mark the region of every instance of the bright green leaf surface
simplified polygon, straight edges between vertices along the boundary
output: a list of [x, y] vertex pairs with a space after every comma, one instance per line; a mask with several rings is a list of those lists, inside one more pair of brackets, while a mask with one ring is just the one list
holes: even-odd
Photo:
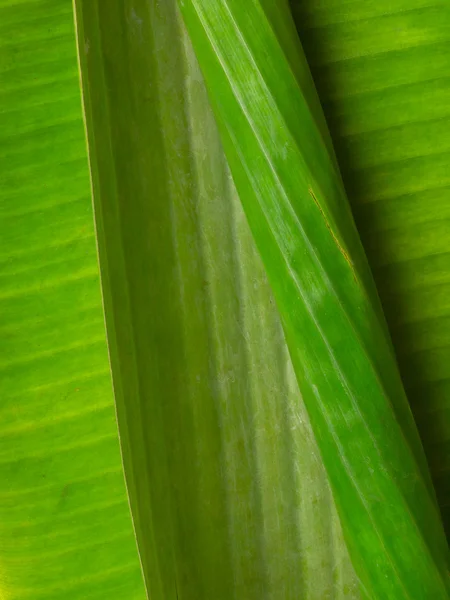
[[[78, 31], [94, 189], [94, 196], [110, 351], [127, 481], [144, 570], [152, 600], [299, 600], [358, 598], [359, 594], [340, 531], [326, 478], [292, 371], [273, 300], [225, 162], [199, 70], [173, 1], [130, 1], [110, 4], [81, 0], [77, 3]], [[295, 31], [287, 28], [295, 49]]]
[[370, 597], [408, 599], [448, 598], [447, 546], [426, 467], [367, 268], [348, 209], [340, 179], [311, 109], [287, 57], [273, 18], [274, 2], [253, 0], [244, 4], [238, 0], [180, 0], [180, 6], [209, 90], [232, 173], [279, 306], [292, 359], [334, 493], [354, 567]]
[[145, 595], [122, 473], [101, 303], [77, 65], [71, 1], [39, 0], [24, 2], [0, 1], [0, 469], [0, 600], [143, 600]]
[[330, 127], [349, 196], [381, 297], [399, 360], [402, 375], [429, 461], [446, 527], [450, 534], [450, 188], [450, 4], [444, 0], [433, 2], [425, 0], [367, 0], [363, 1], [309, 0], [292, 0], [293, 10]]
[[[104, 290], [124, 456], [142, 557], [153, 599], [290, 599], [355, 598], [359, 597], [320, 459], [294, 377], [269, 288], [226, 167], [199, 71], [172, 2], [79, 2], [80, 46], [84, 74]], [[0, 136], [2, 157], [0, 191], [0, 599], [144, 599], [145, 595], [121, 472], [100, 298], [70, 3], [54, 0], [0, 1]], [[448, 313], [447, 195], [448, 7], [428, 7], [425, 1], [386, 3], [306, 0], [297, 6], [297, 20], [337, 147], [338, 156], [380, 291], [443, 507], [448, 506]], [[330, 145], [287, 13], [268, 0], [262, 4], [306, 100], [314, 134], [328, 149]], [[347, 217], [313, 188], [334, 239], [333, 260], [351, 257], [357, 276], [367, 273]], [[391, 391], [397, 389], [396, 376], [371, 347], [381, 340], [369, 332], [367, 350]], [[397, 597], [438, 598], [438, 588], [413, 587], [408, 580]], [[390, 532], [409, 553], [405, 520], [392, 523]], [[426, 552], [413, 554], [416, 582], [431, 564]], [[396, 408], [421, 464], [412, 426], [401, 402]], [[389, 583], [376, 581], [374, 598], [389, 597]], [[429, 534], [431, 553], [439, 561], [439, 535]], [[393, 514], [380, 497], [369, 497], [380, 513]], [[432, 517], [434, 509], [421, 511], [417, 499], [412, 514]]]

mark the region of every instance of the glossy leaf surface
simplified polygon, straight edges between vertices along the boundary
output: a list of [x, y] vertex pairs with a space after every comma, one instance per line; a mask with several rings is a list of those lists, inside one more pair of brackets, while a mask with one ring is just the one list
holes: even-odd
[[359, 594], [341, 534], [325, 475], [291, 367], [272, 295], [226, 166], [202, 79], [174, 2], [126, 2], [112, 6], [89, 0], [77, 2], [78, 32], [106, 315], [123, 453], [136, 530], [151, 599], [290, 599], [357, 598]]
[[111, 599], [144, 600], [144, 590], [122, 473], [102, 311], [91, 204], [87, 158], [83, 128], [72, 9], [70, 2], [55, 0], [18, 2], [0, 1], [0, 446], [0, 599], [5, 600], [89, 600]]
[[[271, 292], [226, 165], [201, 76], [174, 2], [80, 2], [77, 11], [105, 304], [123, 453], [140, 549], [151, 598], [313, 599], [359, 597], [322, 464], [292, 369]], [[49, 0], [26, 2], [0, 1], [0, 136], [3, 152], [0, 192], [0, 397], [0, 599], [119, 598], [143, 599], [145, 595], [122, 478], [99, 291], [70, 2]], [[449, 11], [444, 4], [431, 8], [421, 1], [389, 3], [306, 0], [293, 9], [333, 135], [345, 181], [393, 334], [401, 367], [433, 471], [442, 509], [448, 504], [447, 463], [447, 250], [446, 125]], [[366, 420], [385, 451], [377, 465], [388, 467], [384, 495], [374, 494], [376, 473], [366, 499], [389, 556], [406, 571], [386, 582], [373, 577], [379, 570], [370, 547], [346, 530], [355, 565], [371, 597], [446, 598], [437, 570], [446, 580], [445, 549], [433, 504], [425, 465], [401, 389], [367, 267], [346, 206], [327, 131], [285, 2], [208, 2], [189, 3], [220, 16], [200, 57], [205, 71], [230, 66], [245, 73], [227, 97], [220, 79], [208, 79], [219, 118], [236, 102], [249, 110], [242, 120], [222, 119], [237, 130], [236, 144], [245, 154], [231, 154], [233, 171], [254, 232], [257, 212], [250, 211], [249, 197], [274, 200], [273, 190], [307, 176], [292, 196], [292, 207], [306, 209], [301, 219], [338, 292], [340, 303], [358, 333], [365, 371], [375, 373], [396, 409], [383, 411], [386, 421]], [[354, 356], [355, 339], [338, 328], [342, 321], [322, 310], [316, 312], [334, 351], [338, 339], [341, 374]], [[290, 344], [302, 353], [294, 359], [296, 369], [316, 376], [311, 348], [291, 325], [301, 317], [296, 300], [284, 321]], [[299, 247], [285, 231], [278, 240], [304, 282], [312, 307], [322, 306], [315, 280], [296, 257]], [[272, 236], [268, 234], [262, 251], [281, 309], [287, 296]], [[363, 440], [349, 460], [357, 483], [366, 484], [371, 459]], [[346, 486], [332, 451], [335, 489], [340, 503]], [[254, 65], [268, 84], [268, 104], [260, 103]], [[347, 445], [358, 430], [358, 419], [346, 411]], [[321, 393], [334, 372], [320, 359]], [[392, 519], [396, 506], [409, 505], [413, 515]], [[318, 434], [323, 446], [337, 411]], [[223, 56], [207, 48], [216, 35], [217, 49], [229, 47]], [[254, 152], [256, 138], [265, 140], [267, 153]], [[240, 178], [235, 175], [247, 159], [252, 168]], [[264, 222], [258, 218], [256, 237], [260, 247]], [[414, 453], [401, 442], [400, 422]], [[372, 397], [368, 383], [356, 400]], [[420, 535], [407, 534], [416, 521]], [[405, 575], [411, 560], [417, 572]]]
[[[286, 55], [273, 14], [275, 3], [254, 1], [243, 4], [236, 1], [180, 0], [182, 11], [208, 87], [232, 173], [277, 300], [293, 362], [334, 493], [353, 563], [366, 591], [372, 597], [419, 598], [448, 597], [447, 548], [426, 467], [366, 265], [347, 206], [339, 175], [307, 99]], [[394, 525], [399, 535], [391, 536]], [[416, 556], [423, 557], [417, 566]]]
[[447, 532], [450, 526], [450, 303], [450, 176], [448, 167], [450, 158], [450, 3], [411, 0], [351, 2], [292, 0], [292, 8], [328, 121], [356, 220], [376, 281], [399, 360], [401, 372], [428, 458]]

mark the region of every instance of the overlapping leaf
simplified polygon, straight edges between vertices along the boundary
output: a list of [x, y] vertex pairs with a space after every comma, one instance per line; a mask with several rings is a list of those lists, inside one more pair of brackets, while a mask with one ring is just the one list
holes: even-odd
[[342, 539], [322, 466], [290, 364], [272, 296], [226, 166], [204, 85], [174, 2], [127, 2], [113, 6], [89, 0], [77, 3], [78, 29], [107, 323], [123, 452], [138, 541], [151, 599], [312, 599], [358, 597], [358, 590]]
[[[274, 3], [253, 1], [244, 4], [234, 0], [179, 0], [208, 87], [232, 173], [278, 303], [292, 359], [334, 493], [353, 563], [365, 591], [372, 597], [419, 598], [448, 597], [447, 548], [427, 469], [380, 313], [377, 300], [347, 206], [341, 181], [303, 89], [284, 53], [271, 13]], [[422, 561], [411, 570], [419, 554]], [[398, 535], [392, 537], [393, 522]]]
[[[77, 13], [104, 295], [123, 455], [142, 564], [152, 598], [276, 599], [359, 597], [322, 465], [291, 366], [272, 295], [228, 171], [198, 67], [174, 1], [107, 3], [79, 0]], [[144, 598], [144, 592], [122, 480], [99, 295], [70, 6], [66, 1], [0, 2], [1, 134], [4, 154], [1, 191], [1, 391], [0, 598]], [[284, 1], [180, 0], [206, 79], [238, 190], [277, 299], [294, 363], [335, 494], [356, 571], [367, 597], [447, 598], [446, 548], [421, 447], [407, 407], [369, 271], [348, 209], [326, 125]], [[444, 510], [448, 500], [446, 469], [448, 391], [446, 182], [449, 9], [417, 0], [411, 3], [293, 0], [295, 15], [337, 146], [339, 160], [379, 288]]]
[[449, 120], [450, 78], [450, 5], [446, 2], [429, 3], [423, 0], [367, 2], [292, 0], [292, 8], [330, 126], [349, 197], [381, 297], [400, 364], [401, 372], [428, 458], [447, 532], [450, 526], [450, 492], [448, 471], [450, 464], [450, 310], [448, 300], [450, 296], [450, 207], [449, 174], [450, 124]]

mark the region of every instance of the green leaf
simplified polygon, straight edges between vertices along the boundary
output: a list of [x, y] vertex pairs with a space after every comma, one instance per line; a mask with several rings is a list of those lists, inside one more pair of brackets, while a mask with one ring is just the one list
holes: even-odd
[[[346, 550], [323, 466], [292, 368], [271, 291], [226, 165], [201, 76], [174, 1], [78, 2], [79, 37], [105, 306], [124, 461], [143, 567], [152, 599], [359, 598], [358, 586]], [[122, 476], [101, 307], [70, 3], [53, 0], [0, 0], [0, 137], [3, 156], [0, 195], [0, 599], [120, 598], [143, 599], [145, 595]], [[347, 367], [346, 351], [361, 348], [352, 373], [362, 408], [374, 392], [367, 374], [378, 375], [387, 397], [376, 397], [386, 419], [368, 422], [382, 446], [381, 467], [392, 495], [374, 496], [380, 473], [367, 474], [367, 450], [363, 437], [350, 461], [376, 528], [386, 542], [387, 553], [374, 558], [377, 547], [355, 537], [365, 511], [349, 516], [348, 481], [340, 478], [338, 455], [325, 447], [331, 429], [321, 428], [303, 380], [305, 395], [332, 480], [357, 574], [373, 597], [447, 598], [436, 571], [446, 580], [445, 548], [420, 447], [404, 399], [369, 272], [347, 209], [327, 130], [285, 2], [227, 2], [236, 20], [231, 23], [223, 1], [186, 2], [186, 12], [195, 4], [212, 10], [212, 36], [193, 35], [209, 84], [222, 131], [231, 123], [240, 155], [225, 140], [235, 178], [275, 290], [292, 351], [298, 375], [315, 363], [310, 351], [318, 336], [299, 336], [292, 326], [306, 315], [288, 291], [292, 273], [308, 274], [308, 251], [297, 263], [298, 245], [289, 257], [295, 269], [283, 274], [279, 251], [254, 199], [273, 202], [275, 186], [262, 185], [278, 174], [293, 206], [311, 217], [305, 229], [315, 242], [362, 340], [339, 328], [343, 321], [320, 311], [319, 320], [345, 347], [338, 360]], [[446, 137], [449, 9], [427, 7], [424, 0], [391, 3], [305, 0], [296, 10], [299, 27], [327, 115], [350, 196], [379, 289], [443, 507], [448, 506], [448, 373]], [[269, 94], [258, 95], [250, 86], [255, 65], [269, 79]], [[227, 64], [245, 73], [231, 94], [220, 70]], [[378, 576], [390, 558], [406, 572], [385, 582]], [[332, 365], [320, 360], [320, 386], [334, 378]], [[338, 430], [348, 451], [359, 428]], [[259, 134], [265, 134], [267, 155], [253, 152]], [[210, 42], [228, 50], [220, 66]], [[290, 186], [303, 173], [314, 186]], [[242, 171], [243, 163], [257, 159], [250, 175]], [[322, 397], [335, 410], [338, 393]], [[228, 110], [249, 108], [240, 120]], [[413, 451], [403, 443], [397, 417]], [[309, 278], [305, 298], [314, 291]], [[268, 174], [267, 156], [276, 170]], [[411, 518], [402, 510], [409, 502]]]
[[[346, 551], [328, 485], [290, 363], [273, 298], [227, 168], [201, 76], [174, 1], [106, 3], [87, 0], [76, 3], [80, 55], [108, 336], [126, 477], [145, 576], [151, 598], [215, 600], [277, 598], [284, 600], [360, 597]], [[290, 24], [288, 31], [296, 49], [295, 32]]]
[[[333, 490], [353, 564], [367, 594], [375, 598], [448, 598], [447, 546], [421, 448], [409, 410], [364, 257], [348, 208], [340, 177], [301, 86], [305, 84], [296, 78], [268, 8], [274, 9], [271, 2], [227, 0], [179, 0], [183, 15], [206, 81], [233, 176], [277, 301], [295, 369]], [[391, 535], [394, 522], [398, 535]]]
[[29, 2], [0, 1], [0, 143], [1, 163], [0, 208], [0, 599], [5, 600], [97, 600], [107, 598], [144, 599], [144, 589], [124, 484], [115, 420], [100, 293], [81, 106], [71, 3], [52, 0]]
[[450, 173], [448, 168], [450, 153], [450, 5], [446, 2], [430, 3], [424, 0], [345, 2], [330, 0], [291, 0], [299, 31], [323, 104], [356, 220], [376, 281], [399, 360], [401, 372], [428, 458], [447, 532], [450, 533], [450, 303]]

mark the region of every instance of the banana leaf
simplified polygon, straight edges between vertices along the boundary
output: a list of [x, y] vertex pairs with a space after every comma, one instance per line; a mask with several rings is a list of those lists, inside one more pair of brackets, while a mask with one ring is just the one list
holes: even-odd
[[350, 564], [326, 478], [291, 365], [273, 298], [228, 170], [201, 75], [175, 2], [127, 2], [113, 6], [89, 1], [76, 3], [78, 36], [106, 319], [125, 472], [147, 587], [151, 598], [297, 598], [358, 597], [358, 586]]
[[[265, 34], [280, 58], [275, 95], [279, 101], [289, 81], [303, 106], [300, 123], [310, 134], [299, 132], [298, 111], [288, 123], [301, 154], [318, 148], [325, 169], [319, 173], [314, 161], [304, 162], [320, 184], [300, 196], [319, 211], [319, 242], [331, 244], [330, 263], [343, 266], [343, 283], [359, 284], [370, 321], [364, 349], [395, 407], [387, 414], [399, 436], [387, 440], [388, 422], [378, 436], [411, 460], [414, 481], [391, 480], [404, 495], [422, 489], [425, 509], [413, 498], [413, 519], [422, 519], [417, 555], [399, 520], [391, 525], [388, 551], [398, 541], [403, 563], [418, 571], [392, 581], [378, 581], [381, 567], [361, 561], [343, 518], [356, 576], [350, 563], [323, 463], [295, 376], [278, 313], [289, 330], [276, 282], [283, 274], [269, 267], [270, 285], [240, 204], [250, 202], [227, 149], [240, 200], [230, 175], [197, 61], [174, 1], [76, 2], [76, 15], [104, 305], [122, 451], [135, 532], [130, 521], [119, 453], [99, 287], [70, 3], [53, 0], [26, 2], [2, 0], [0, 7], [0, 134], [4, 155], [0, 192], [1, 362], [0, 482], [0, 598], [145, 598], [140, 566], [152, 598], [353, 598], [366, 597], [446, 598], [446, 552], [425, 460], [402, 392], [378, 300], [340, 183], [339, 164], [389, 324], [401, 370], [433, 474], [442, 511], [448, 504], [448, 434], [446, 279], [447, 274], [445, 153], [432, 156], [428, 136], [445, 151], [448, 9], [427, 7], [424, 1], [384, 3], [293, 0], [294, 14], [337, 150], [338, 164], [310, 75], [285, 2], [249, 2], [244, 12], [235, 2], [181, 2], [184, 12], [203, 5], [216, 18], [224, 6], [232, 9], [238, 25], [250, 14], [249, 27], [259, 34], [231, 46], [231, 59], [246, 44], [252, 54]], [[220, 87], [210, 86], [210, 95], [222, 132]], [[367, 502], [388, 516], [393, 508], [370, 492]], [[190, 29], [208, 83], [208, 65]], [[300, 109], [280, 102], [284, 116]], [[325, 172], [331, 197], [322, 197]], [[404, 434], [413, 450], [397, 444]], [[299, 340], [287, 333], [291, 352]], [[273, 57], [256, 64], [269, 70]], [[343, 496], [333, 485], [338, 508]], [[298, 373], [305, 363], [293, 357]], [[406, 463], [399, 478], [409, 476]]]
[[[293, 363], [334, 494], [352, 560], [364, 591], [371, 597], [448, 597], [447, 545], [417, 435], [413, 425], [379, 309], [336, 167], [302, 90], [278, 37], [278, 23], [274, 16], [274, 3], [255, 0], [244, 5], [236, 1], [180, 0], [180, 6], [204, 74], [230, 166], [236, 185], [277, 301]], [[412, 572], [411, 564], [419, 554], [422, 560]], [[400, 535], [392, 537], [392, 523]]]
[[[334, 491], [352, 558], [366, 595], [382, 594], [447, 596], [446, 544], [422, 450], [405, 398], [372, 281], [345, 200], [344, 193], [307, 73], [307, 68], [294, 40], [286, 6], [250, 4], [243, 9], [231, 3], [185, 2], [180, 3], [206, 79], [235, 181], [277, 299], [292, 357]], [[80, 3], [81, 40], [100, 39], [99, 67], [87, 60], [85, 90], [94, 180], [94, 197], [100, 198], [98, 212], [101, 263], [124, 269], [114, 285], [110, 271], [103, 276], [107, 318], [116, 321], [108, 326], [114, 336], [110, 342], [126, 473], [143, 561], [146, 579], [154, 594], [177, 597], [179, 589], [189, 590], [191, 575], [186, 569], [186, 544], [182, 535], [184, 523], [199, 521], [181, 513], [186, 501], [175, 496], [172, 507], [158, 499], [158, 492], [179, 479], [177, 472], [187, 473], [182, 460], [203, 465], [194, 489], [199, 490], [207, 462], [196, 447], [190, 460], [184, 426], [176, 433], [170, 396], [165, 386], [169, 376], [177, 382], [173, 350], [166, 365], [162, 345], [167, 338], [167, 326], [161, 336], [145, 334], [143, 324], [149, 324], [148, 306], [159, 306], [149, 331], [159, 332], [160, 323], [171, 322], [186, 310], [192, 323], [192, 308], [186, 309], [185, 286], [194, 279], [173, 266], [168, 279], [182, 278], [181, 304], [172, 309], [167, 301], [166, 275], [154, 261], [164, 230], [170, 251], [184, 261], [177, 209], [167, 204], [163, 208], [176, 223], [165, 225], [164, 213], [145, 224], [143, 208], [154, 212], [157, 205], [141, 200], [134, 214], [127, 199], [146, 197], [150, 183], [139, 178], [139, 167], [145, 176], [150, 172], [145, 160], [153, 164], [164, 157], [149, 155], [157, 146], [143, 136], [151, 118], [158, 133], [174, 126], [178, 134], [185, 115], [178, 116], [163, 92], [159, 105], [142, 107], [143, 88], [138, 74], [154, 72], [168, 78], [167, 89], [174, 90], [173, 75], [177, 70], [164, 54], [160, 40], [169, 38], [163, 27], [172, 21], [167, 13], [157, 27], [161, 8], [133, 3], [129, 14], [122, 7], [115, 12]], [[189, 191], [178, 168], [176, 182], [170, 174], [174, 164], [171, 152], [176, 147], [176, 158], [183, 158], [179, 143], [166, 141], [168, 184], [163, 195]], [[122, 284], [125, 271], [137, 273], [136, 264], [155, 279], [130, 287], [127, 299]], [[137, 364], [143, 354], [155, 371], [144, 382], [137, 371], [134, 383], [125, 359]], [[149, 501], [149, 482], [139, 480], [137, 466], [147, 459], [151, 482], [157, 481]], [[180, 320], [171, 347], [193, 347], [179, 333], [190, 329]], [[117, 331], [117, 314], [124, 314], [124, 306], [135, 307], [130, 313], [128, 330]], [[404, 535], [401, 543], [391, 535], [391, 521], [396, 520]], [[422, 566], [411, 573], [411, 558], [421, 552]], [[153, 44], [164, 71], [143, 46]], [[303, 188], [304, 206], [290, 203]], [[152, 402], [155, 386], [164, 406]], [[239, 535], [231, 527], [231, 544], [239, 543]], [[230, 553], [231, 571], [241, 568]], [[128, 156], [130, 169], [122, 170], [123, 156]], [[165, 447], [175, 455], [162, 462]], [[138, 162], [130, 160], [139, 143]], [[154, 426], [141, 432], [142, 422]], [[123, 225], [123, 215], [128, 213], [129, 225]], [[184, 369], [188, 359], [181, 357], [180, 366]], [[219, 589], [226, 590], [226, 575]], [[196, 403], [201, 394], [194, 386]], [[279, 44], [279, 33], [288, 33]], [[135, 241], [132, 253], [130, 230]], [[115, 250], [121, 237], [122, 250]], [[211, 542], [199, 546], [213, 548]]]
[[[1, 196], [1, 360], [1, 482], [0, 597], [21, 599], [98, 598], [144, 599], [145, 595], [121, 471], [100, 295], [74, 39], [73, 18], [70, 4], [47, 0], [33, 3], [1, 3], [1, 137], [4, 150]], [[200, 309], [211, 303], [209, 318], [218, 322], [213, 339], [218, 367], [203, 352], [178, 367], [186, 372], [197, 363], [206, 382], [199, 387], [235, 404], [227, 426], [234, 443], [225, 459], [214, 453], [209, 461], [213, 468], [226, 469], [225, 484], [239, 488], [242, 507], [236, 502], [222, 542], [228, 546], [231, 536], [242, 536], [223, 555], [214, 550], [215, 531], [199, 531], [200, 542], [212, 540], [210, 547], [189, 539], [198, 523], [187, 521], [184, 560], [197, 551], [186, 571], [206, 590], [217, 590], [224, 597], [228, 588], [250, 598], [269, 585], [273, 595], [296, 598], [359, 597], [357, 583], [346, 551], [329, 487], [297, 386], [268, 284], [228, 173], [200, 75], [186, 39], [179, 49], [190, 53], [191, 88], [180, 103], [177, 96], [190, 78], [181, 73], [171, 101], [184, 105], [190, 99], [198, 101], [197, 142], [191, 151], [204, 158], [206, 147], [212, 161], [184, 170], [201, 180], [204, 190], [187, 196], [195, 207], [198, 203], [207, 224], [208, 270], [190, 284], [191, 294], [200, 296]], [[262, 473], [265, 541], [279, 553], [261, 558], [258, 498], [252, 486], [254, 462], [244, 444], [254, 444], [266, 473]], [[198, 466], [207, 487], [202, 489], [206, 499], [220, 498], [203, 520], [203, 525], [221, 523], [224, 502], [214, 485], [223, 474], [213, 474], [212, 483]], [[185, 472], [179, 473], [172, 486], [182, 486], [184, 512], [201, 518], [205, 503], [189, 512], [191, 499], [197, 500], [196, 482], [184, 482]], [[204, 455], [216, 451], [214, 413], [204, 425], [199, 418], [197, 426], [211, 432], [204, 442]], [[83, 40], [82, 52], [89, 55], [96, 38]], [[194, 346], [200, 345], [195, 329], [200, 317], [195, 318], [190, 336]], [[190, 450], [180, 467], [191, 473]], [[158, 162], [149, 164], [151, 177], [160, 175]], [[172, 35], [166, 46], [166, 55], [177, 46]], [[195, 431], [184, 434], [191, 444], [202, 442], [193, 438]], [[235, 562], [225, 572], [227, 554]], [[182, 129], [180, 140], [185, 143], [188, 129]], [[163, 504], [173, 495], [164, 489]], [[183, 396], [177, 398], [178, 409], [183, 409]], [[181, 21], [172, 19], [180, 35]], [[192, 227], [188, 228], [185, 243], [189, 244]], [[193, 258], [194, 263], [203, 260], [201, 252]], [[291, 444], [292, 429], [300, 433]], [[215, 582], [217, 570], [226, 573]]]
[[372, 268], [394, 343], [402, 376], [428, 459], [446, 529], [450, 533], [450, 308], [450, 244], [450, 177], [448, 168], [450, 145], [450, 5], [446, 2], [431, 3], [421, 0], [351, 2], [292, 0], [292, 9], [328, 122], [359, 231]]
[[0, 6], [0, 359], [0, 599], [5, 600], [97, 600], [108, 598], [143, 600], [145, 595], [122, 471], [103, 318], [92, 215], [88, 167], [82, 117], [72, 8], [70, 2], [43, 0], [36, 2], [2, 2]]

